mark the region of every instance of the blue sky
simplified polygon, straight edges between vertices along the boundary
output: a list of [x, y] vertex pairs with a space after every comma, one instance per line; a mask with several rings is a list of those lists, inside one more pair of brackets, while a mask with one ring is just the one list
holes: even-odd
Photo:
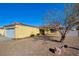
[[19, 22], [30, 25], [35, 26], [41, 26], [43, 22], [43, 18], [46, 13], [50, 10], [56, 9], [61, 11], [61, 14], [58, 15], [62, 15], [63, 10], [62, 12], [62, 10], [64, 9], [64, 5], [63, 7], [64, 4], [58, 4], [50, 3], [52, 4], [42, 3], [36, 3], [38, 4], [34, 3], [21, 3], [17, 4], [11, 3], [8, 3], [4, 4], [0, 4], [0, 27], [1, 27], [7, 24], [10, 24], [14, 22]]

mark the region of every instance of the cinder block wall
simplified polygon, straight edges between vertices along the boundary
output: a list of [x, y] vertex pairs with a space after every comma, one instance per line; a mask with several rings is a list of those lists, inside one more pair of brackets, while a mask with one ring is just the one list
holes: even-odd
[[69, 31], [67, 34], [67, 36], [73, 36], [71, 37], [78, 36], [78, 31], [76, 30], [72, 31]]

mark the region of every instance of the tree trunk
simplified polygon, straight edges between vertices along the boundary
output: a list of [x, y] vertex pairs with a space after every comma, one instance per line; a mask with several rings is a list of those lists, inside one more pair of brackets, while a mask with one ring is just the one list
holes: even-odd
[[60, 42], [63, 42], [65, 39], [65, 34], [61, 36]]

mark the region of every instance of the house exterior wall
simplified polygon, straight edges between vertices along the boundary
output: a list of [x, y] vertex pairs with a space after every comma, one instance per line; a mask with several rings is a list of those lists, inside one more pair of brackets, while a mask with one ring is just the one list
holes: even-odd
[[5, 29], [0, 29], [0, 35], [2, 35], [3, 36], [5, 32]]
[[52, 32], [49, 31], [44, 33], [48, 36], [55, 36], [59, 37], [61, 34], [58, 32], [60, 31]]
[[[48, 36], [57, 36], [57, 37], [61, 36], [61, 35], [58, 30], [57, 32], [56, 30], [51, 32], [50, 29], [41, 29], [44, 30], [44, 34]], [[41, 32], [40, 34], [42, 35]]]
[[[14, 25], [16, 26], [12, 26], [4, 27], [4, 32], [0, 31], [4, 34], [2, 35], [6, 35], [4, 36], [7, 37], [7, 32], [6, 31], [10, 29], [14, 29], [14, 37], [15, 39], [22, 38], [30, 37], [31, 35], [35, 35], [40, 34], [40, 30], [39, 32], [40, 29], [36, 27], [29, 26], [19, 25]], [[60, 36], [60, 34], [57, 30], [56, 32], [45, 31], [45, 35], [52, 36]]]
[[15, 28], [16, 26], [15, 31], [15, 38], [23, 38], [31, 36], [33, 33], [33, 35], [37, 35], [39, 33], [39, 29], [37, 28], [28, 26], [16, 25]]

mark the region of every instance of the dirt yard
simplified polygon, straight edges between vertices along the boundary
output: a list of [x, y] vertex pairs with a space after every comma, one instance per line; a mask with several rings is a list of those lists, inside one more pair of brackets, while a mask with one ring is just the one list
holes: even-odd
[[[46, 37], [36, 37], [32, 38], [28, 38], [20, 40], [8, 40], [0, 41], [0, 56], [58, 56], [58, 54], [55, 54], [49, 51], [49, 47], [50, 48], [60, 47], [61, 44], [58, 42], [54, 40], [52, 39], [56, 39], [58, 38], [53, 38], [51, 39], [53, 40], [50, 40]], [[77, 49], [68, 48], [64, 48], [60, 50], [62, 51], [60, 55], [63, 56], [79, 56], [79, 38], [77, 37], [67, 37], [65, 41], [64, 40], [64, 44], [67, 44], [68, 46], [76, 48]]]

